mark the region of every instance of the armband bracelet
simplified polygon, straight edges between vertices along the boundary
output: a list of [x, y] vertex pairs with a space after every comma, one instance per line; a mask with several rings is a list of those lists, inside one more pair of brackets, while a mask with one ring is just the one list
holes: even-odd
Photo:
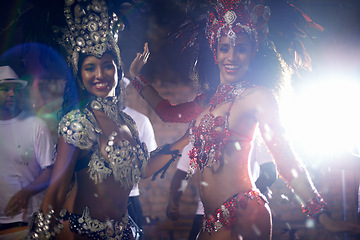
[[306, 205], [303, 205], [302, 208], [303, 209], [302, 211], [312, 218], [317, 222], [319, 222], [319, 216], [323, 213], [330, 215], [330, 211], [328, 210], [326, 202], [324, 201], [320, 195], [317, 195], [317, 196], [313, 198], [306, 202]]
[[146, 86], [150, 84], [145, 78], [145, 77], [141, 75], [137, 75], [139, 76], [136, 76], [132, 82], [132, 84], [138, 93], [140, 93], [142, 89]]
[[[54, 210], [50, 210], [47, 214], [45, 214], [40, 210], [39, 210], [33, 214], [32, 219], [29, 226], [29, 230], [28, 239], [55, 239], [55, 236], [60, 233], [64, 226], [63, 225], [60, 221], [59, 219], [55, 218], [54, 214]], [[50, 226], [53, 218], [57, 221], [55, 225], [52, 230]]]

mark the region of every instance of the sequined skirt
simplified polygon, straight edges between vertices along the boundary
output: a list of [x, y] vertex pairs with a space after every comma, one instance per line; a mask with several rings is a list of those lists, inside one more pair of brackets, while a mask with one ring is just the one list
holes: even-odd
[[132, 231], [130, 226], [128, 214], [124, 214], [124, 215], [120, 221], [110, 220], [105, 222], [95, 219], [90, 216], [90, 210], [87, 206], [83, 211], [82, 215], [78, 214], [69, 213], [66, 209], [63, 209], [60, 214], [62, 220], [69, 220], [70, 226], [70, 230], [83, 236], [87, 236], [89, 239], [114, 240], [125, 240], [132, 239]]

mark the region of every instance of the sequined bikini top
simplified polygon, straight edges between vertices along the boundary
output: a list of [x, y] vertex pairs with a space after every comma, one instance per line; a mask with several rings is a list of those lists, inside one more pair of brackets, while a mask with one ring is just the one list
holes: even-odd
[[[144, 169], [148, 160], [149, 155], [145, 144], [140, 142], [135, 123], [132, 118], [123, 112], [118, 110], [117, 98], [96, 98], [89, 103], [83, 110], [78, 109], [71, 111], [64, 116], [60, 122], [58, 131], [67, 143], [84, 150], [90, 150], [91, 156], [87, 165], [89, 169], [88, 171], [91, 179], [96, 183], [100, 183], [110, 175], [112, 174], [115, 181], [119, 182], [122, 187], [129, 188], [135, 183], [139, 182], [141, 173]], [[133, 138], [137, 142], [136, 146], [132, 146], [128, 140], [122, 139], [117, 142], [114, 141], [117, 134], [115, 131], [108, 137], [107, 144], [105, 148], [108, 160], [100, 153], [100, 146], [99, 137], [102, 132], [98, 125], [92, 110], [98, 110], [103, 112], [120, 127], [123, 122], [129, 128]]]
[[[193, 147], [189, 154], [191, 160], [187, 174], [187, 178], [191, 177], [198, 166], [201, 173], [205, 167], [210, 167], [222, 159], [222, 152], [228, 141], [232, 138], [236, 138], [240, 135], [230, 130], [228, 120], [230, 115], [230, 111], [236, 98], [244, 92], [249, 83], [243, 82], [233, 85], [220, 85], [210, 101], [210, 108], [209, 113], [204, 115], [200, 120], [198, 126], [195, 125], [195, 120], [192, 120], [189, 127], [190, 137], [190, 141], [193, 145]], [[230, 103], [229, 109], [224, 116], [214, 116], [211, 112], [217, 105], [225, 101]], [[251, 141], [251, 139], [246, 139], [246, 141]]]

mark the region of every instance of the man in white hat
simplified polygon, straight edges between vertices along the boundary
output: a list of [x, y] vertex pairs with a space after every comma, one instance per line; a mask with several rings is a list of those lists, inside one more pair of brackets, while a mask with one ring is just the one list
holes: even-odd
[[48, 127], [44, 121], [20, 109], [21, 93], [26, 86], [27, 82], [19, 79], [17, 75], [10, 66], [0, 66], [0, 160], [1, 164], [0, 173], [0, 231], [15, 227], [24, 226], [30, 219], [33, 212], [39, 209], [42, 197], [42, 192], [47, 186], [51, 177], [53, 160], [54, 146]]

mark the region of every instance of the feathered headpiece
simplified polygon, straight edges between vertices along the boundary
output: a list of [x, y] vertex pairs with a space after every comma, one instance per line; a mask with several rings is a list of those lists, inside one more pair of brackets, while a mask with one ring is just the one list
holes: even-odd
[[278, 52], [283, 57], [287, 64], [295, 69], [302, 67], [307, 69], [311, 68], [310, 58], [307, 53], [303, 42], [309, 37], [310, 29], [323, 30], [321, 26], [312, 21], [307, 15], [298, 8], [286, 0], [272, 0], [268, 1], [262, 0], [187, 0], [185, 5], [179, 5], [184, 7], [187, 17], [185, 21], [174, 35], [176, 39], [183, 37], [187, 38], [184, 49], [188, 47], [197, 46], [204, 36], [208, 40], [210, 47], [214, 54], [216, 45], [221, 36], [228, 36], [232, 42], [236, 39], [236, 34], [243, 32], [247, 33], [254, 42], [257, 49], [261, 44], [265, 44], [269, 41], [274, 42]]
[[261, 4], [256, 4], [250, 0], [217, 0], [216, 4], [213, 3], [213, 11], [210, 11], [207, 18], [206, 28], [205, 33], [210, 45], [211, 50], [215, 53], [216, 51], [216, 46], [219, 41], [221, 36], [227, 36], [230, 40], [230, 44], [235, 45], [237, 34], [242, 33], [248, 34], [251, 40], [255, 42], [255, 49], [257, 49], [258, 44], [264, 41], [269, 32], [268, 26], [267, 24], [270, 17], [270, 8]]

